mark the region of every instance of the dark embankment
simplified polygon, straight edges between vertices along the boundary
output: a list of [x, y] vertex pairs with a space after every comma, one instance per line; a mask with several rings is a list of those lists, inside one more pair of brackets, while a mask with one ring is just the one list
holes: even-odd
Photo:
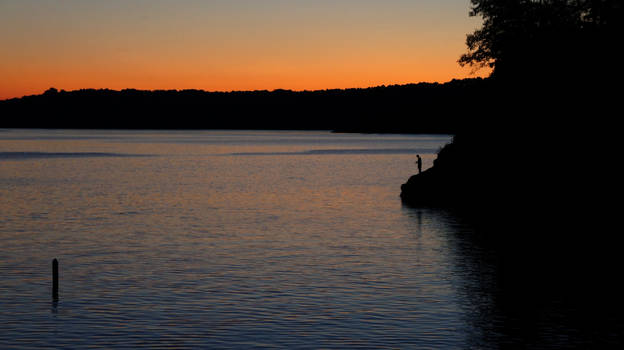
[[[553, 317], [563, 318], [562, 323], [580, 330], [580, 338], [590, 348], [600, 344], [610, 346], [624, 343], [624, 290], [620, 277], [624, 263], [620, 224], [621, 175], [619, 168], [619, 133], [611, 109], [617, 104], [615, 96], [609, 103], [601, 98], [610, 96], [610, 92], [602, 90], [599, 95], [602, 106], [580, 107], [573, 101], [596, 102], [597, 94], [581, 96], [570, 93], [571, 99], [561, 98], [554, 104], [541, 100], [539, 104], [527, 103], [523, 106], [511, 103], [513, 99], [503, 99], [508, 106], [497, 106], [497, 112], [517, 120], [490, 132], [484, 132], [485, 128], [465, 130], [457, 134], [452, 142], [440, 151], [433, 167], [409, 179], [402, 187], [401, 197], [408, 206], [452, 208], [455, 214], [477, 227], [477, 237], [467, 237], [463, 239], [477, 242], [497, 257], [495, 267], [498, 292], [495, 306], [506, 316], [506, 330], [521, 339], [551, 332], [553, 336], [568, 336], [567, 330], [544, 329]], [[558, 103], [574, 103], [564, 107]], [[534, 115], [522, 118], [526, 112]]]
[[402, 187], [402, 200], [410, 206], [434, 206], [451, 207], [479, 227], [482, 241], [499, 256], [498, 274], [503, 295], [511, 299], [500, 303], [521, 305], [543, 312], [558, 299], [579, 310], [573, 315], [623, 341], [623, 289], [619, 280], [624, 246], [620, 243], [619, 200], [621, 194], [619, 138], [620, 132], [622, 64], [616, 60], [616, 40], [622, 29], [622, 5], [615, 2], [503, 2], [473, 1], [485, 19], [484, 27], [468, 38], [471, 53], [462, 58], [467, 62], [491, 62], [494, 67], [491, 92], [474, 101], [469, 108], [479, 109], [483, 118], [459, 131], [453, 142], [440, 151], [433, 168], [411, 178]]
[[454, 80], [443, 84], [429, 83], [378, 87], [362, 89], [307, 91], [296, 92], [287, 90], [224, 92], [207, 92], [198, 90], [170, 91], [144, 91], [128, 89], [120, 91], [87, 89], [67, 92], [51, 89], [42, 94], [0, 101], [0, 112], [3, 116], [0, 127], [29, 128], [65, 128], [214, 129], [293, 129], [331, 130], [349, 132], [452, 133], [457, 131], [459, 122], [477, 117], [479, 113], [465, 112], [464, 107], [488, 88], [489, 81], [482, 79]]

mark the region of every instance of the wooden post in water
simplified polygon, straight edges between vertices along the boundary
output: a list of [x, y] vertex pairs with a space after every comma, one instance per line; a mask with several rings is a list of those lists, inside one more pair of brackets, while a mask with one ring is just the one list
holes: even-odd
[[53, 276], [52, 287], [52, 295], [53, 301], [58, 301], [59, 298], [58, 293], [58, 260], [55, 258], [52, 263], [52, 272]]

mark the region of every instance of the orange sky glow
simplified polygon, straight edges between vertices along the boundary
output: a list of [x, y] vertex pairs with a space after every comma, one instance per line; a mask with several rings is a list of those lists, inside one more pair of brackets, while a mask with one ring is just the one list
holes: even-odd
[[468, 18], [469, 2], [461, 0], [421, 1], [393, 0], [384, 1], [350, 0], [339, 1], [269, 0], [264, 1], [236, 0], [195, 1], [139, 0], [97, 2], [74, 0], [49, 1], [41, 0], [0, 1], [0, 46], [4, 49], [0, 58], [0, 99], [40, 93], [51, 87], [67, 90], [86, 88], [189, 89], [213, 91], [290, 89], [307, 90], [360, 87], [425, 82], [444, 82], [456, 78], [487, 76], [489, 71], [472, 72], [472, 68], [459, 66], [456, 61], [465, 50], [465, 36], [481, 24], [478, 18]]

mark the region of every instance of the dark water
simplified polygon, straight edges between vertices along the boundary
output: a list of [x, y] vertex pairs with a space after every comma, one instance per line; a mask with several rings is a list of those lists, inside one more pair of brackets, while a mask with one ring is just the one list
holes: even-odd
[[[556, 299], [534, 313], [524, 307], [530, 304], [500, 288], [496, 255], [480, 242], [474, 227], [449, 211], [403, 207], [398, 196], [400, 184], [415, 172], [415, 154], [423, 154], [424, 168], [431, 166], [435, 153], [450, 137], [430, 136], [332, 134], [323, 132], [258, 132], [48, 131], [6, 130], [0, 134], [0, 325], [0, 349], [9, 348], [412, 348], [451, 349], [587, 345], [595, 339], [585, 329], [569, 319]], [[60, 301], [51, 301], [51, 259], [60, 261]], [[619, 334], [606, 333], [616, 342]]]

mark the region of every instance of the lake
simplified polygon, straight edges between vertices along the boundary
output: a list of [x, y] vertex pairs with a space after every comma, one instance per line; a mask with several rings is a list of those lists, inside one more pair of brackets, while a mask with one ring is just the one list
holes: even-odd
[[[444, 135], [374, 135], [287, 131], [176, 131], [0, 130], [0, 325], [0, 348], [432, 348], [499, 348], [502, 344], [532, 347], [567, 344], [583, 334], [560, 317], [537, 320], [548, 325], [527, 333], [522, 323], [500, 307], [495, 256], [480, 244], [472, 225], [448, 210], [404, 207], [399, 198], [400, 185], [416, 172], [416, 153], [422, 156], [425, 169], [432, 165], [436, 152], [452, 138]], [[51, 261], [56, 257], [60, 266], [60, 301], [51, 299]]]

